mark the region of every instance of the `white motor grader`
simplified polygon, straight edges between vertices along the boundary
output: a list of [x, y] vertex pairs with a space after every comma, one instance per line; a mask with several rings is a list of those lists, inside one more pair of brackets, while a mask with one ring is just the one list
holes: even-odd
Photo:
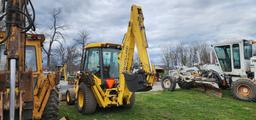
[[217, 44], [212, 46], [216, 55], [217, 60], [220, 67], [222, 71], [209, 70], [205, 70], [200, 69], [191, 71], [187, 70], [188, 71], [177, 70], [176, 74], [172, 74], [172, 76], [165, 77], [162, 81], [162, 87], [167, 90], [174, 90], [177, 82], [181, 88], [186, 88], [186, 89], [194, 87], [202, 87], [206, 90], [209, 89], [213, 89], [220, 93], [217, 95], [222, 95], [220, 90], [226, 88], [231, 88], [232, 95], [237, 99], [245, 101], [249, 101], [254, 102], [256, 101], [256, 73], [255, 75], [256, 69], [256, 56], [253, 56], [253, 45], [256, 44], [256, 41], [250, 40], [241, 40], [237, 41], [233, 41], [233, 42]]

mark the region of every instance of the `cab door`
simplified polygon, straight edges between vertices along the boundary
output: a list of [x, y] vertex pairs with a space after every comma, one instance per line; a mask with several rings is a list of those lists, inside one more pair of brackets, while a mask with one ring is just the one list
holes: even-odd
[[39, 77], [43, 77], [42, 62], [42, 50], [40, 41], [28, 41], [26, 42], [25, 59], [25, 70], [27, 71], [32, 70], [34, 81], [34, 87], [37, 83], [38, 79], [43, 79]]
[[232, 59], [233, 57], [232, 62], [232, 66], [233, 70], [232, 68], [232, 74], [237, 75], [241, 75], [241, 66], [242, 68], [241, 59], [241, 54], [240, 53], [241, 47], [239, 43], [235, 44], [232, 44]]

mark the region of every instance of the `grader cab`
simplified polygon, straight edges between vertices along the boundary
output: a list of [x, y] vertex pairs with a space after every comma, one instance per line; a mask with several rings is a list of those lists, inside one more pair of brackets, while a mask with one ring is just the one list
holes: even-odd
[[234, 97], [240, 100], [249, 101], [256, 101], [256, 79], [255, 81], [256, 76], [255, 72], [256, 68], [255, 63], [255, 57], [253, 57], [253, 44], [255, 44], [255, 41], [247, 40], [240, 40], [235, 42], [220, 44], [214, 45], [214, 49], [217, 57], [218, 62], [224, 74], [224, 77], [227, 81], [231, 87], [231, 91]]

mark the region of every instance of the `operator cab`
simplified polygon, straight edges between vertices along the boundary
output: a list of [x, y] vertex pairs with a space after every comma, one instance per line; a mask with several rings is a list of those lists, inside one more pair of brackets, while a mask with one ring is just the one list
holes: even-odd
[[[36, 52], [36, 48], [33, 46], [26, 46], [25, 64], [25, 68], [27, 72], [30, 69], [32, 69], [33, 72], [36, 72], [37, 70]], [[5, 45], [0, 45], [0, 70], [6, 70], [6, 61], [7, 59], [5, 54], [4, 53], [5, 49]]]
[[236, 77], [247, 77], [251, 72], [249, 68], [250, 68], [250, 60], [253, 54], [252, 49], [252, 45], [249, 40], [242, 40], [238, 41], [235, 41], [235, 42], [217, 45], [214, 46], [214, 51], [215, 49], [216, 56], [221, 68], [225, 74]]
[[83, 66], [83, 70], [91, 73], [101, 80], [101, 86], [104, 88], [111, 88], [117, 85], [117, 84], [119, 77], [119, 69], [118, 56], [121, 50], [121, 45], [117, 44], [107, 43], [93, 43], [86, 45], [85, 48], [86, 49]]
[[[39, 52], [38, 48], [41, 48], [41, 43], [45, 40], [44, 35], [40, 34], [26, 34], [26, 39], [25, 56], [25, 70], [27, 71], [31, 69], [35, 75], [36, 74], [39, 72], [39, 63], [37, 63], [37, 56], [38, 52], [37, 54], [38, 50]], [[1, 44], [0, 47], [0, 71], [2, 70], [6, 70], [6, 61], [7, 59], [5, 54], [4, 53], [4, 52], [6, 48], [5, 44]], [[4, 34], [2, 31], [1, 34]], [[41, 62], [41, 59], [40, 60]]]

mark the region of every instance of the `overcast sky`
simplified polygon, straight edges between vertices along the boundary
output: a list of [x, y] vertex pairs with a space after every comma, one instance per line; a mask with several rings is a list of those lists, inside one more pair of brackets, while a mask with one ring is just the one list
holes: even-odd
[[131, 5], [135, 3], [142, 6], [145, 19], [145, 24], [147, 36], [149, 44], [149, 50], [152, 62], [156, 64], [161, 64], [162, 52], [162, 48], [168, 46], [174, 46], [181, 42], [190, 44], [191, 43], [195, 44], [204, 41], [210, 43], [227, 40], [240, 39], [256, 39], [256, 0], [42, 0], [32, 0], [33, 3], [36, 10], [36, 24], [38, 24], [37, 28], [38, 32], [47, 33], [48, 27], [51, 23], [52, 19], [50, 15], [54, 8], [62, 8], [62, 14], [60, 18], [60, 24], [64, 24], [69, 27], [64, 32], [67, 42], [72, 42], [73, 39], [77, 38], [79, 31], [83, 30], [87, 30], [89, 34], [89, 42], [110, 42], [121, 43], [123, 36], [126, 31], [129, 19]]

